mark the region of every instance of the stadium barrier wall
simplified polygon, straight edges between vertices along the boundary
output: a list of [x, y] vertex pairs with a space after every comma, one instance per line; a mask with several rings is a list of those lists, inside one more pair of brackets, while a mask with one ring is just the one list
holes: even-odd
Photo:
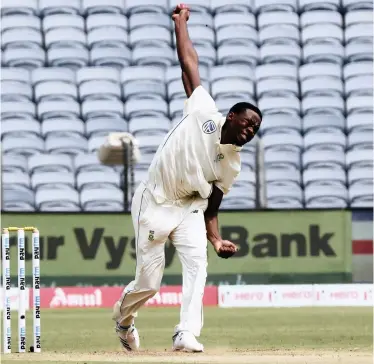
[[[120, 297], [124, 287], [57, 287], [53, 288], [41, 288], [41, 303], [40, 308], [44, 309], [49, 308], [112, 308], [114, 304]], [[182, 286], [166, 286], [161, 288], [159, 292], [152, 298], [147, 301], [145, 307], [179, 307], [182, 301]], [[218, 288], [215, 286], [206, 286], [203, 300], [204, 306], [218, 306]], [[12, 287], [11, 292], [11, 310], [17, 310], [19, 305], [18, 289]], [[27, 289], [26, 294], [26, 309], [32, 306], [32, 289]], [[2, 311], [3, 305], [3, 300], [1, 300], [0, 307]]]
[[373, 209], [368, 209], [366, 210], [354, 210], [352, 213], [352, 249], [353, 253], [352, 262], [352, 270], [353, 282], [358, 283], [373, 283]]
[[[265, 284], [352, 283], [352, 247], [351, 212], [342, 210], [293, 210], [291, 211], [255, 211], [221, 212], [220, 217], [220, 229], [223, 238], [234, 241], [239, 247], [238, 253], [228, 260], [219, 259], [209, 243], [208, 251], [208, 285], [229, 284]], [[40, 233], [41, 257], [41, 285], [59, 287], [79, 285], [88, 286], [124, 285], [133, 279], [135, 268], [135, 239], [130, 215], [122, 213], [46, 213], [2, 213], [2, 225], [29, 225], [38, 226]], [[181, 268], [174, 245], [167, 243], [165, 249], [165, 270], [163, 285], [178, 285], [182, 283]], [[12, 282], [16, 282], [16, 240], [13, 236], [10, 240], [11, 250], [11, 266]], [[26, 260], [31, 259], [31, 244], [26, 238]]]
[[218, 305], [221, 307], [314, 307], [318, 306], [322, 307], [357, 306], [373, 306], [373, 285], [369, 284], [314, 284], [310, 285], [250, 285], [218, 286]]

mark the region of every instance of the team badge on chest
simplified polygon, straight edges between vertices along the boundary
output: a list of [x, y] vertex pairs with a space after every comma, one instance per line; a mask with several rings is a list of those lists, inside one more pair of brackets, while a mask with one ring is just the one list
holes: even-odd
[[215, 122], [213, 120], [209, 120], [203, 123], [205, 124], [202, 125], [202, 129], [204, 133], [209, 134], [210, 134], [214, 133], [217, 129]]

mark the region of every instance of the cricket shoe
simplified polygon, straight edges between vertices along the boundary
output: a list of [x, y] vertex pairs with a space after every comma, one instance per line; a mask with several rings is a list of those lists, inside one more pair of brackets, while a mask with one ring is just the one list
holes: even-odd
[[121, 326], [117, 323], [115, 329], [118, 337], [123, 348], [127, 350], [128, 351], [136, 351], [139, 349], [140, 345], [140, 341], [138, 332], [134, 324], [125, 327]]
[[174, 334], [173, 338], [173, 345], [172, 347], [173, 351], [177, 351], [198, 352], [203, 352], [204, 350], [204, 346], [196, 340], [195, 336], [190, 332], [188, 331], [179, 331]]

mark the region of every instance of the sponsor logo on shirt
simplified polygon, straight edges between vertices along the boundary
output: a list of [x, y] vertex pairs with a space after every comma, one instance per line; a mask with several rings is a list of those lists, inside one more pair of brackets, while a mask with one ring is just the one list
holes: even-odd
[[219, 154], [218, 154], [216, 158], [216, 162], [218, 162], [224, 159], [224, 155], [221, 153]]
[[217, 129], [216, 125], [213, 120], [208, 120], [202, 125], [202, 129], [204, 133], [209, 134], [210, 134], [214, 133]]
[[148, 239], [149, 241], [153, 241], [154, 239], [154, 233], [156, 233], [152, 230], [150, 230], [149, 233]]

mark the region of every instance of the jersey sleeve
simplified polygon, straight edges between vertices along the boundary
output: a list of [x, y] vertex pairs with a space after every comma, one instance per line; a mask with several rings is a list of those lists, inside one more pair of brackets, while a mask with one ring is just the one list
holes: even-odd
[[210, 95], [204, 88], [204, 87], [200, 85], [195, 89], [191, 95], [185, 102], [183, 113], [185, 115], [197, 110], [201, 111], [210, 112], [217, 112], [218, 110], [215, 103], [213, 99]]

